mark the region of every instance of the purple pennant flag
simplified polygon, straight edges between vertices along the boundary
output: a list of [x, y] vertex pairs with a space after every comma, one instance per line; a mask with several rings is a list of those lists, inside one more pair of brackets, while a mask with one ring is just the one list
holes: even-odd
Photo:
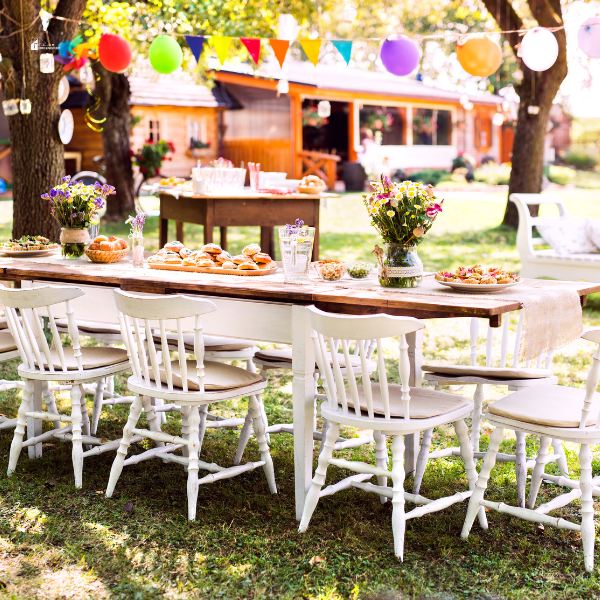
[[201, 54], [203, 49], [205, 38], [204, 36], [184, 36], [197, 62], [199, 63]]

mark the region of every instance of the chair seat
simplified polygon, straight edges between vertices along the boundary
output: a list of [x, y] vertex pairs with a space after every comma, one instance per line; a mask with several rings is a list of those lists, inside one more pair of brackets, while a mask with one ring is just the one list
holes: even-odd
[[[573, 428], [579, 427], [585, 394], [585, 389], [551, 385], [553, 386], [539, 386], [518, 391], [490, 404], [488, 411], [491, 416], [495, 415], [539, 425]], [[600, 405], [600, 394], [594, 393], [591, 411], [586, 422], [586, 426], [595, 425]]]
[[[256, 346], [256, 342], [249, 340], [206, 335], [203, 335], [204, 347], [206, 352], [227, 352], [248, 350]], [[186, 351], [194, 352], [194, 333], [184, 333], [183, 338]], [[178, 339], [177, 333], [170, 332], [166, 335], [168, 343], [173, 342], [177, 343]], [[155, 343], [161, 343], [161, 338], [160, 334], [155, 330], [153, 336]]]
[[[426, 419], [446, 414], [471, 404], [470, 400], [465, 397], [435, 390], [419, 387], [410, 389], [410, 402], [409, 407], [410, 419]], [[390, 404], [390, 417], [404, 418], [404, 407], [401, 399], [402, 391], [400, 385], [389, 384]], [[373, 410], [376, 415], [384, 416], [383, 403], [381, 397], [381, 389], [379, 383], [372, 383]], [[359, 385], [358, 390], [360, 407], [366, 417], [367, 413], [367, 404], [364, 394], [364, 387]], [[348, 389], [346, 395], [348, 406], [354, 408], [354, 404]]]
[[17, 346], [11, 333], [7, 330], [0, 330], [0, 353], [3, 353], [11, 351], [17, 350]]
[[[81, 347], [83, 369], [88, 370], [97, 369], [128, 362], [127, 350], [109, 347]], [[77, 363], [72, 346], [63, 348], [67, 370], [78, 370]], [[50, 352], [53, 366], [55, 370], [62, 370], [58, 353], [53, 348]], [[48, 361], [44, 359], [44, 365], [48, 368]]]
[[[292, 348], [285, 348], [287, 349], [265, 350], [258, 351], [255, 355], [255, 359], [265, 363], [289, 363], [291, 369], [292, 359]], [[360, 367], [361, 363], [360, 357], [355, 355], [351, 355], [350, 358], [352, 368]], [[338, 361], [341, 368], [346, 368], [345, 360], [343, 355], [339, 353]], [[371, 365], [375, 369], [377, 364], [372, 361], [368, 360], [369, 369], [371, 370]], [[327, 353], [330, 362], [331, 364], [331, 354]], [[315, 364], [316, 370], [318, 368]]]
[[[114, 324], [90, 321], [85, 321], [77, 320], [77, 326], [80, 332], [92, 334], [106, 334], [121, 335], [120, 325]], [[68, 329], [68, 324], [67, 319], [56, 319], [56, 324], [59, 330]]]
[[[212, 361], [204, 361], [204, 387], [205, 391], [220, 391], [231, 390], [248, 386], [256, 383], [266, 381], [258, 374], [252, 373], [244, 369], [230, 365]], [[197, 365], [196, 360], [187, 360], [187, 385], [189, 391], [199, 391], [199, 386], [197, 376]], [[179, 390], [183, 389], [183, 381], [179, 361], [175, 360], [171, 362], [171, 367], [173, 379], [173, 386]], [[167, 376], [162, 364], [159, 369], [161, 382], [167, 384]], [[150, 379], [155, 382], [154, 373], [150, 369]]]
[[464, 365], [423, 365], [421, 369], [425, 372], [448, 375], [459, 377], [469, 376], [482, 377], [488, 377], [496, 379], [540, 379], [554, 376], [550, 369], [526, 369], [503, 367], [491, 367]]

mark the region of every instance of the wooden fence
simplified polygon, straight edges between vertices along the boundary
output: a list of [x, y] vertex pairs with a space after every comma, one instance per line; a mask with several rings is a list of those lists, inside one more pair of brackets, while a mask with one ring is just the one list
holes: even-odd
[[247, 139], [226, 139], [224, 142], [224, 157], [230, 160], [238, 167], [243, 160], [246, 165], [249, 162], [260, 163], [262, 171], [275, 172], [286, 172], [291, 177], [291, 157], [290, 138], [266, 139], [259, 138], [255, 139]]

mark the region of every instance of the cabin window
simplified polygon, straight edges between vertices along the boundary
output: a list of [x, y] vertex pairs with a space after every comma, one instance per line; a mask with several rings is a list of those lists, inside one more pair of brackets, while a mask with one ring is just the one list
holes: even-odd
[[442, 146], [451, 145], [451, 112], [444, 110], [419, 108], [413, 111], [413, 145], [440, 145]]
[[160, 130], [160, 121], [156, 119], [148, 119], [148, 135], [147, 139], [155, 143], [161, 139]]
[[406, 109], [397, 107], [387, 107], [383, 106], [363, 105], [360, 110], [360, 118], [361, 140], [365, 137], [371, 138], [383, 145], [406, 145], [406, 140], [405, 126], [406, 118]]
[[207, 121], [206, 117], [200, 117], [200, 118], [188, 121], [188, 141], [190, 145], [194, 142], [201, 142], [206, 143], [208, 142], [208, 138]]

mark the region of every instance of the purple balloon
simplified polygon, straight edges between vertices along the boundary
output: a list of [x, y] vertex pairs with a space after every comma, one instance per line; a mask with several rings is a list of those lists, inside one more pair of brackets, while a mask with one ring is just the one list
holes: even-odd
[[408, 75], [414, 71], [418, 66], [420, 61], [420, 53], [418, 47], [411, 39], [404, 35], [393, 35], [384, 40], [382, 45], [380, 55], [383, 64], [387, 71], [397, 76], [403, 76]]

